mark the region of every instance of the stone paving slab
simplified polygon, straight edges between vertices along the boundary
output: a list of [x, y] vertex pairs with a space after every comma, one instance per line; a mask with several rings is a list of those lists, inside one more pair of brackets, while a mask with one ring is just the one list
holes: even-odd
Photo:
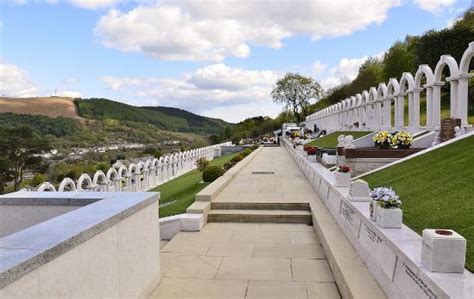
[[[205, 226], [201, 232], [191, 233], [180, 233], [164, 246], [161, 253], [162, 281], [150, 297], [154, 298], [301, 298], [340, 298], [338, 291], [313, 227], [303, 224], [233, 223], [210, 223]], [[303, 241], [309, 244], [296, 244], [291, 241]]]

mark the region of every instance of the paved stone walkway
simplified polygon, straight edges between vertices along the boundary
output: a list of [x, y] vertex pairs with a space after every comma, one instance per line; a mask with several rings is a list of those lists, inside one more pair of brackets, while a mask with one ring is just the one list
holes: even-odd
[[[312, 187], [298, 167], [289, 153], [284, 148], [274, 147], [262, 148], [264, 149], [240, 172], [239, 172], [232, 182], [217, 196], [216, 201], [249, 202], [307, 202], [317, 196]], [[251, 174], [255, 172], [274, 172], [274, 174]]]
[[[156, 298], [340, 298], [333, 276], [312, 226], [301, 224], [218, 223], [208, 223], [201, 232], [183, 232], [178, 234], [161, 249], [162, 281], [151, 297]], [[264, 201], [305, 202], [317, 196], [286, 150], [279, 148], [264, 148], [237, 176], [221, 194], [217, 197], [217, 201], [247, 202]], [[275, 174], [251, 174], [255, 172], [275, 172]]]

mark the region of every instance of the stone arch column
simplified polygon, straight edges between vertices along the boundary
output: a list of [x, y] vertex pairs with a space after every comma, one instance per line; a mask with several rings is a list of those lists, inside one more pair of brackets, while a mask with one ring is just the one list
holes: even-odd
[[431, 99], [428, 104], [428, 95], [427, 98], [427, 110], [429, 110], [429, 114], [427, 113], [428, 122], [431, 129], [432, 128], [439, 127], [441, 122], [441, 114], [440, 116], [441, 108], [441, 88], [444, 84], [444, 82], [435, 82], [431, 85], [426, 86], [427, 88], [427, 95], [428, 93], [428, 89], [430, 89]]
[[471, 42], [468, 47], [463, 54], [459, 64], [459, 68], [460, 72], [458, 80], [458, 103], [457, 105], [458, 109], [457, 113], [457, 117], [461, 119], [462, 126], [466, 127], [470, 126], [468, 122], [468, 97], [469, 69], [471, 61], [474, 56], [474, 42]]

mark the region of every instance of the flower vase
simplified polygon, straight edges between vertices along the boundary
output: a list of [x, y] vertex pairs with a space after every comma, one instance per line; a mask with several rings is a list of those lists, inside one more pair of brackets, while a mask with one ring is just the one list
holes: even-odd
[[380, 149], [390, 149], [390, 144], [379, 144], [378, 147]]
[[384, 228], [401, 228], [402, 226], [402, 210], [399, 208], [393, 208], [395, 207], [387, 208], [381, 207], [379, 206], [376, 211], [377, 211], [377, 217], [376, 222], [379, 227]]
[[335, 186], [338, 187], [350, 187], [351, 183], [351, 173], [349, 172], [344, 173], [342, 172], [336, 171], [335, 174]]
[[398, 148], [401, 149], [409, 149], [410, 147], [410, 145], [398, 145]]
[[370, 219], [375, 222], [376, 222], [377, 218], [377, 212], [378, 206], [377, 201], [373, 200], [371, 200], [369, 204], [369, 211]]
[[308, 155], [308, 161], [311, 162], [316, 162], [316, 155]]

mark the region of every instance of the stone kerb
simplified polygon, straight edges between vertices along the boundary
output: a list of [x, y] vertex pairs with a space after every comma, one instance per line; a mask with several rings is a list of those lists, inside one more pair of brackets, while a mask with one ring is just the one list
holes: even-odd
[[[319, 195], [335, 221], [357, 252], [359, 257], [388, 296], [396, 298], [404, 297], [409, 298], [469, 298], [474, 290], [474, 275], [466, 270], [461, 274], [449, 274], [429, 272], [421, 263], [421, 254], [422, 238], [404, 224], [401, 229], [382, 229], [378, 227], [369, 218], [369, 206], [367, 202], [350, 202], [349, 197], [349, 188], [335, 188], [333, 176], [330, 171], [317, 163], [310, 163], [303, 157], [301, 152], [294, 150], [287, 141], [286, 146]], [[334, 274], [341, 270], [331, 264]], [[343, 276], [348, 273], [342, 273]]]

